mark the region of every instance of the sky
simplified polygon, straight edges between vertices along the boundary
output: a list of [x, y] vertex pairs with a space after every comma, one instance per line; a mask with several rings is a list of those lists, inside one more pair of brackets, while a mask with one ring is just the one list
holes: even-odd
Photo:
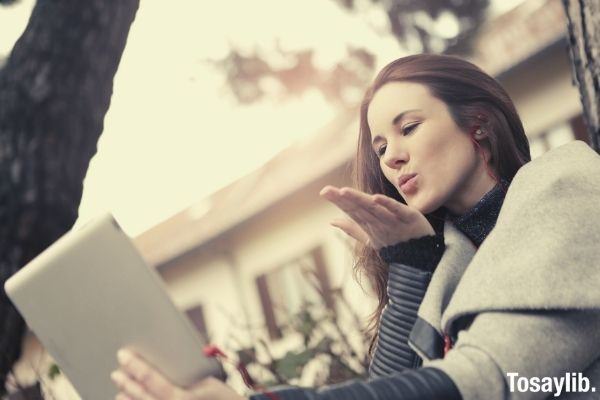
[[[175, 2], [143, 0], [132, 27], [115, 81], [111, 106], [105, 118], [105, 128], [87, 173], [77, 226], [105, 212], [111, 212], [129, 235], [136, 236], [177, 212], [200, 201], [211, 193], [258, 168], [281, 150], [297, 141], [306, 139], [335, 116], [335, 109], [316, 92], [308, 92], [303, 96], [283, 103], [270, 100], [251, 106], [239, 106], [225, 88], [224, 76], [202, 60], [220, 58], [227, 54], [231, 44], [243, 50], [251, 50], [256, 47], [266, 50], [274, 48], [277, 40], [284, 49], [315, 48], [317, 65], [328, 67], [344, 55], [347, 44], [367, 46], [377, 57], [378, 68], [401, 55], [399, 46], [391, 36], [378, 33], [386, 18], [382, 11], [375, 9], [365, 15], [347, 12], [330, 0], [283, 1], [279, 0], [221, 0], [217, 2], [182, 0]], [[0, 8], [0, 55], [7, 55], [26, 25], [34, 0], [23, 0], [15, 6]], [[523, 0], [497, 0], [492, 2], [493, 14], [507, 10]]]

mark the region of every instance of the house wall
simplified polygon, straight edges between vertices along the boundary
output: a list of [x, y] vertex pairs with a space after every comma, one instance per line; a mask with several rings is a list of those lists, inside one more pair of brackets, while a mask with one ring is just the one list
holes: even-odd
[[501, 82], [513, 100], [521, 118], [527, 135], [533, 137], [550, 128], [582, 112], [578, 89], [571, 82], [571, 64], [564, 44], [560, 43], [550, 52], [541, 57], [526, 63], [504, 78]]
[[308, 252], [318, 246], [322, 246], [331, 287], [342, 287], [346, 296], [363, 318], [372, 310], [374, 300], [366, 297], [363, 291], [352, 278], [352, 258], [349, 252], [348, 241], [343, 233], [329, 225], [328, 221], [341, 215], [337, 209], [318, 196], [319, 189], [327, 183], [339, 185], [349, 183], [348, 175], [339, 170], [322, 181], [313, 184], [286, 201], [270, 209], [258, 218], [245, 224], [242, 228], [205, 248], [181, 258], [164, 268], [163, 277], [176, 304], [184, 309], [197, 303], [204, 304], [209, 332], [216, 343], [228, 343], [235, 324], [240, 328], [245, 321], [255, 328], [252, 333], [263, 337], [267, 334], [260, 327], [264, 326], [264, 316], [255, 280], [260, 274], [266, 273]]

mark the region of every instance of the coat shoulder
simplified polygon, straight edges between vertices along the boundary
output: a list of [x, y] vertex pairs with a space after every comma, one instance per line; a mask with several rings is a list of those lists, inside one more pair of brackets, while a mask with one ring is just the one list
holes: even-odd
[[600, 240], [600, 156], [582, 141], [575, 141], [554, 149], [523, 166], [515, 176], [509, 187], [495, 227], [480, 247], [466, 269], [442, 318], [442, 326], [446, 326], [461, 317], [488, 311], [532, 310], [549, 309], [596, 309], [600, 307], [600, 293], [596, 289], [600, 284], [600, 248], [597, 244]]

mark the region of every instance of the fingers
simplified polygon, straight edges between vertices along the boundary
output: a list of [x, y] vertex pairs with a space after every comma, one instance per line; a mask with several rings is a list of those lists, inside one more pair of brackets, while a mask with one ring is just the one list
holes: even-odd
[[407, 206], [387, 196], [379, 194], [373, 195], [373, 201], [378, 204], [384, 207], [398, 218], [406, 221], [410, 218], [412, 210]]
[[333, 221], [332, 225], [336, 226], [352, 237], [369, 246], [376, 248], [384, 246], [389, 239], [390, 233], [398, 229], [398, 218], [392, 213], [384, 207], [374, 202], [372, 196], [350, 188], [345, 188], [339, 189], [332, 186], [328, 186], [321, 191], [321, 195], [333, 203], [348, 215], [354, 223], [350, 221], [342, 220]]
[[132, 379], [126, 374], [120, 370], [116, 370], [111, 374], [111, 378], [118, 388], [120, 392], [115, 399], [122, 400], [158, 400], [149, 394], [142, 385]]
[[321, 195], [336, 205], [357, 222], [362, 224], [367, 223], [385, 224], [389, 223], [397, 218], [395, 214], [391, 212], [384, 207], [374, 202], [373, 196], [351, 188], [345, 188], [339, 189], [332, 186], [327, 186], [321, 191]]
[[397, 218], [413, 226], [415, 234], [413, 234], [415, 238], [422, 234], [423, 235], [434, 235], [435, 231], [425, 216], [421, 212], [384, 195], [378, 194], [374, 196], [374, 202], [383, 206], [388, 210], [397, 216]]
[[351, 188], [343, 188], [341, 191], [341, 195], [343, 199], [348, 199], [348, 201], [368, 212], [370, 216], [382, 222], [388, 222], [396, 219], [396, 215], [374, 201], [374, 196], [362, 192]]
[[332, 221], [332, 225], [341, 229], [350, 236], [376, 249], [410, 239], [416, 235], [427, 234], [433, 231], [427, 219], [416, 210], [390, 197], [380, 194], [371, 195], [351, 188], [337, 188], [333, 186], [326, 186], [319, 194], [330, 201], [343, 211], [350, 217], [351, 221], [341, 220]]
[[128, 385], [123, 391], [127, 394], [133, 396], [133, 399], [149, 400], [152, 399], [165, 399], [174, 397], [178, 388], [170, 382], [160, 373], [150, 366], [138, 356], [127, 350], [120, 350], [117, 355], [121, 370], [122, 375], [116, 374], [117, 379], [116, 383], [123, 382]]
[[358, 241], [366, 245], [370, 244], [369, 243], [369, 237], [367, 233], [353, 220], [349, 219], [334, 219], [330, 224], [344, 231], [348, 235]]

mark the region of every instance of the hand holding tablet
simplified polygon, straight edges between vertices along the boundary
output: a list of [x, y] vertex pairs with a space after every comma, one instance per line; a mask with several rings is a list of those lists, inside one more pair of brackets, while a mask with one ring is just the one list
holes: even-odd
[[138, 355], [126, 349], [120, 349], [117, 355], [121, 367], [111, 374], [111, 378], [119, 390], [116, 399], [146, 400], [174, 399], [199, 400], [242, 400], [246, 399], [235, 392], [220, 380], [210, 377], [202, 380], [185, 389], [173, 384]]

